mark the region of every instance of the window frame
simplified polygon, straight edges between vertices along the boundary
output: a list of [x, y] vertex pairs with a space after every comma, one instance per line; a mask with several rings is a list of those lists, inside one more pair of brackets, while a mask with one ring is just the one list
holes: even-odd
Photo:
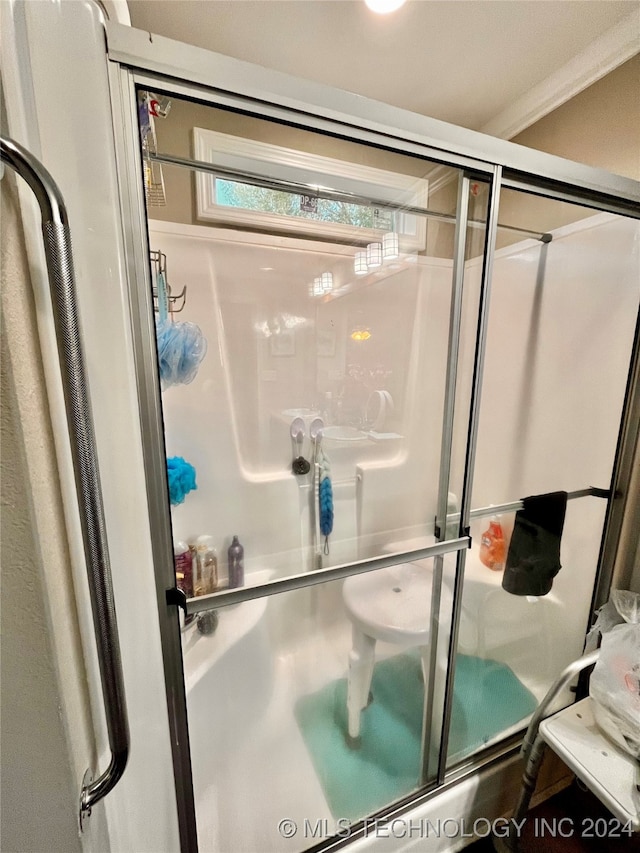
[[[265, 174], [272, 178], [298, 184], [326, 186], [328, 175], [331, 181], [331, 188], [343, 192], [355, 193], [398, 205], [397, 221], [401, 251], [423, 251], [426, 246], [426, 218], [401, 212], [404, 205], [427, 208], [429, 183], [426, 179], [240, 137], [203, 128], [193, 127], [194, 159], [242, 173]], [[270, 231], [292, 233], [302, 236], [362, 244], [379, 240], [388, 228], [379, 229], [240, 208], [218, 204], [216, 200], [216, 174], [196, 172], [196, 213], [198, 221], [221, 223]], [[231, 180], [227, 175], [219, 175], [220, 179]]]

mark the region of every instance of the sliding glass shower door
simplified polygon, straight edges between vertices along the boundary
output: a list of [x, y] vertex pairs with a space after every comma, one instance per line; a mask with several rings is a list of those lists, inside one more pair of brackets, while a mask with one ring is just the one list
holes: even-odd
[[153, 308], [177, 600], [187, 601], [180, 632], [198, 838], [202, 850], [303, 850], [335, 835], [347, 836], [358, 822], [437, 780], [453, 599], [452, 567], [469, 540], [441, 514], [459, 512], [462, 490], [468, 417], [479, 291], [465, 293], [466, 259], [485, 244], [488, 179], [412, 154], [140, 88], [136, 94], [148, 223], [150, 288], [148, 307]]
[[[581, 654], [590, 617], [631, 358], [640, 299], [640, 261], [637, 250], [640, 232], [637, 220], [513, 189], [501, 190], [499, 221], [530, 230], [529, 238], [499, 226], [487, 316], [487, 333], [471, 507], [472, 547], [466, 554], [455, 664], [453, 708], [448, 748], [449, 766], [522, 729], [557, 675]], [[468, 281], [480, 272], [482, 257], [468, 260]], [[571, 702], [574, 695], [567, 689], [558, 707]], [[460, 741], [468, 726], [474, 727], [475, 737]], [[492, 697], [488, 704], [477, 701], [485, 694]], [[473, 704], [473, 720], [465, 711]]]
[[[494, 145], [477, 160], [376, 130], [376, 122], [345, 123], [268, 103], [125, 73], [120, 86], [135, 108], [123, 134], [138, 143], [140, 157], [127, 173], [138, 177], [140, 194], [129, 199], [141, 238], [132, 301], [147, 481], [182, 841], [185, 849], [302, 851], [359, 833], [365, 820], [382, 818], [439, 788], [453, 764], [477, 767], [481, 752], [522, 729], [536, 702], [562, 664], [556, 653], [577, 654], [589, 611], [613, 458], [638, 300], [632, 225], [618, 216], [588, 222], [584, 211], [545, 199], [539, 211], [521, 190], [521, 172], [501, 169]], [[563, 567], [550, 590], [519, 585], [509, 575], [522, 519], [508, 522], [507, 511], [526, 509], [527, 499], [562, 493], [571, 500], [550, 534]]]

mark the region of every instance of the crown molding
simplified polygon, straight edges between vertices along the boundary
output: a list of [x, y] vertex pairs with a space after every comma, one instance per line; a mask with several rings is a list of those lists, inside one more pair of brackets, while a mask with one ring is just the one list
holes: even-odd
[[497, 115], [481, 128], [481, 132], [503, 139], [511, 139], [523, 130], [557, 108], [632, 57], [640, 51], [640, 6], [633, 12], [592, 42], [557, 71], [547, 77]]

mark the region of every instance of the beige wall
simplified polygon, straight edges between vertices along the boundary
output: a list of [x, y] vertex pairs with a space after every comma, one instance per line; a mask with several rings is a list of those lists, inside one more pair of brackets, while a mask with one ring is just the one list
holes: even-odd
[[640, 181], [640, 53], [516, 136], [512, 142], [610, 171]]
[[30, 498], [24, 473], [25, 453], [20, 424], [15, 412], [15, 398], [3, 327], [2, 331], [1, 412], [2, 503], [2, 574], [1, 578], [2, 658], [1, 690], [2, 694], [2, 765], [1, 776], [2, 798], [0, 834], [2, 849], [14, 853], [49, 850], [70, 853], [81, 850], [76, 828], [76, 817], [72, 804], [78, 793], [71, 771], [59, 708], [58, 684], [50, 641], [39, 564], [39, 547], [31, 527]]
[[[640, 181], [640, 58], [639, 54], [516, 136], [512, 142], [603, 169]], [[541, 231], [550, 231], [593, 214], [593, 210], [511, 191], [503, 193], [500, 208], [500, 222]], [[498, 241], [498, 247], [514, 242], [519, 237], [501, 232]]]

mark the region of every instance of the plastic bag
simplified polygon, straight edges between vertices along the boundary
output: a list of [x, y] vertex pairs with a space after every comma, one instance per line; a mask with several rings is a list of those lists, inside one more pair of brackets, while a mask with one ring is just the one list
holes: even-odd
[[597, 612], [597, 617], [586, 638], [585, 645], [585, 652], [593, 651], [598, 648], [600, 637], [619, 625], [626, 623], [640, 624], [640, 593], [633, 592], [626, 590], [613, 590], [610, 598]]
[[615, 744], [638, 760], [640, 756], [640, 624], [620, 624], [603, 634], [600, 655], [591, 676], [589, 693], [592, 699], [595, 719], [601, 729]]
[[636, 624], [640, 623], [640, 594], [638, 593], [625, 590], [614, 590], [611, 595], [611, 600], [619, 614], [626, 623]]

